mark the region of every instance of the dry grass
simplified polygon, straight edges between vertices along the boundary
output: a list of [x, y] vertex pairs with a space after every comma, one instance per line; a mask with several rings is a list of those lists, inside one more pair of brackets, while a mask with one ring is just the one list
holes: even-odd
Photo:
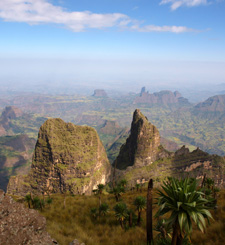
[[[102, 203], [104, 202], [108, 203], [110, 210], [109, 214], [105, 217], [101, 217], [97, 220], [93, 219], [90, 214], [90, 209], [93, 207], [98, 207], [98, 198], [95, 196], [66, 196], [66, 208], [64, 209], [63, 204], [64, 196], [60, 195], [52, 195], [53, 201], [51, 205], [46, 207], [42, 213], [47, 218], [47, 229], [51, 236], [55, 238], [59, 243], [61, 245], [68, 245], [72, 240], [77, 239], [87, 245], [96, 245], [100, 244], [115, 245], [139, 245], [146, 244], [146, 236], [145, 227], [146, 223], [145, 212], [142, 213], [142, 217], [143, 221], [141, 226], [132, 228], [126, 231], [122, 230], [118, 222], [115, 218], [113, 208], [116, 203], [114, 196], [110, 194], [110, 195], [102, 195]], [[206, 245], [213, 244], [225, 244], [225, 189], [220, 194], [218, 202], [218, 209], [212, 213], [215, 219], [207, 229], [205, 235], [196, 229], [195, 228], [192, 236], [192, 240], [193, 244], [202, 244]], [[141, 192], [131, 192], [125, 193], [122, 198], [129, 208], [135, 209], [133, 202], [136, 197], [141, 195], [145, 197], [146, 195], [146, 189]], [[157, 212], [157, 207], [153, 205], [153, 213]], [[156, 232], [154, 232], [154, 236], [156, 236]]]

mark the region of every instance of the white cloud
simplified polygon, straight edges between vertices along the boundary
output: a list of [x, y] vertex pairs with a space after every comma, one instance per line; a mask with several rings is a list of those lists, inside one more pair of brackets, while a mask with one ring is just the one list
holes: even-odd
[[55, 6], [46, 0], [0, 0], [0, 18], [6, 21], [15, 22], [25, 22], [31, 24], [39, 24], [52, 23], [65, 25], [65, 26], [73, 31], [77, 32], [82, 31], [88, 28], [98, 28], [98, 29], [111, 27], [121, 25], [124, 21], [128, 22], [130, 21], [129, 17], [123, 14], [118, 13], [106, 14], [100, 14], [92, 13], [87, 11], [81, 12], [70, 12], [58, 6]]
[[160, 5], [166, 4], [170, 4], [171, 6], [170, 5], [171, 10], [175, 10], [182, 6], [191, 7], [202, 5], [204, 5], [208, 4], [207, 0], [162, 0], [160, 3]]
[[[174, 26], [156, 26], [152, 25], [146, 26], [141, 27], [138, 23], [138, 21], [132, 19], [128, 16], [124, 14], [120, 13], [111, 13], [105, 14], [93, 13], [88, 11], [78, 12], [77, 11], [71, 12], [59, 6], [56, 6], [50, 3], [49, 0], [0, 0], [0, 16], [4, 21], [13, 22], [24, 22], [32, 25], [39, 24], [45, 24], [50, 23], [62, 25], [71, 30], [75, 32], [80, 32], [90, 28], [99, 29], [109, 28], [113, 27], [126, 28], [126, 30], [131, 30], [141, 32], [173, 32], [177, 33], [193, 31], [195, 30], [186, 27]], [[175, 0], [164, 0], [160, 3], [164, 4]], [[194, 1], [204, 1], [202, 0], [191, 0]]]
[[147, 25], [143, 27], [141, 27], [137, 25], [133, 25], [131, 28], [139, 32], [168, 32], [177, 33], [192, 32], [196, 32], [198, 31], [184, 26], [159, 26], [151, 25]]

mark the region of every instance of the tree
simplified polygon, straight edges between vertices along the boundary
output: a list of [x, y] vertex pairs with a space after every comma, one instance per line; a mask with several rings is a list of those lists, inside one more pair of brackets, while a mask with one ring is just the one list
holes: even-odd
[[109, 211], [109, 205], [106, 203], [105, 203], [101, 204], [101, 206], [99, 208], [99, 214], [103, 216], [107, 216], [106, 215]]
[[124, 227], [124, 222], [128, 217], [128, 210], [126, 204], [122, 202], [118, 203], [114, 206], [115, 216], [120, 223], [122, 230]]
[[153, 239], [152, 222], [153, 224], [152, 219], [152, 207], [153, 191], [153, 181], [154, 180], [150, 179], [148, 185], [147, 200], [147, 204], [146, 221], [146, 226], [147, 232], [146, 230], [147, 236], [147, 244], [149, 244], [153, 243]]
[[156, 215], [157, 217], [162, 216], [167, 213], [170, 213], [170, 216], [167, 222], [173, 229], [172, 241], [172, 245], [181, 245], [185, 234], [190, 235], [192, 231], [192, 222], [194, 221], [199, 229], [204, 232], [206, 225], [205, 219], [206, 217], [209, 223], [209, 218], [212, 218], [211, 214], [208, 210], [207, 203], [209, 202], [203, 197], [204, 193], [203, 193], [197, 189], [197, 184], [196, 180], [187, 178], [183, 180], [179, 180], [174, 178], [168, 178], [168, 181], [163, 183], [162, 187], [164, 191], [157, 190], [159, 197], [157, 198], [159, 209]]
[[97, 187], [98, 188], [91, 191], [94, 193], [94, 194], [99, 196], [99, 210], [98, 208], [99, 212], [99, 217], [100, 215], [101, 198], [101, 195], [103, 191], [103, 189], [106, 187], [102, 184], [98, 184]]
[[157, 223], [154, 229], [156, 231], [159, 233], [156, 237], [157, 240], [161, 240], [169, 238], [167, 237], [171, 238], [170, 234], [172, 231], [172, 229], [170, 225], [169, 226], [165, 219], [158, 219]]
[[99, 196], [99, 208], [101, 205], [101, 195], [103, 191], [103, 189], [106, 187], [102, 184], [98, 184], [97, 187], [97, 189], [95, 189], [92, 191], [94, 194]]
[[136, 187], [137, 193], [140, 187], [140, 183], [139, 185], [137, 182]]
[[125, 188], [127, 184], [127, 180], [126, 179], [122, 179], [119, 183], [119, 187], [120, 186], [122, 187]]
[[113, 194], [114, 194], [116, 201], [117, 202], [118, 202], [120, 197], [121, 197], [121, 194], [125, 192], [124, 189], [125, 188], [119, 185], [115, 187], [111, 190], [112, 195]]
[[145, 208], [146, 210], [146, 200], [143, 196], [139, 196], [134, 200], [134, 204], [136, 207], [137, 212], [138, 210], [138, 216], [137, 225], [140, 225], [141, 219], [141, 213]]
[[98, 213], [99, 213], [97, 208], [95, 207], [93, 208], [91, 208], [90, 212], [92, 217], [95, 219], [97, 219], [98, 215]]

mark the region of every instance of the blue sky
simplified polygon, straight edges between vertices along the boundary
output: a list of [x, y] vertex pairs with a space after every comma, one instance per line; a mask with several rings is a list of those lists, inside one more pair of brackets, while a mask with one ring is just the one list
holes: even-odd
[[166, 85], [208, 84], [212, 83], [217, 84], [225, 82], [225, 0], [219, 0], [82, 0], [0, 0], [0, 66], [2, 70], [0, 74], [0, 82], [4, 84], [49, 82], [64, 83], [68, 81], [75, 84], [82, 83], [102, 86], [108, 88], [122, 85], [137, 87], [143, 84], [149, 86], [155, 83]]

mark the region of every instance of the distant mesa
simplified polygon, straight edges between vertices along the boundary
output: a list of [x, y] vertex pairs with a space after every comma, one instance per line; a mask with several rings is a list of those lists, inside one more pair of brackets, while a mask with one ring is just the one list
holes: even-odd
[[130, 134], [127, 139], [125, 144], [121, 146], [119, 154], [113, 164], [116, 168], [121, 169], [125, 169], [129, 166], [139, 167], [148, 165], [161, 158], [162, 157], [166, 157], [170, 155], [160, 144], [160, 135], [158, 129], [152, 124], [148, 120], [141, 112], [139, 109], [136, 109], [133, 115], [133, 120], [131, 126]]
[[146, 92], [146, 88], [144, 87], [141, 89], [140, 96], [136, 97], [133, 103], [136, 104], [158, 104], [168, 106], [166, 105], [175, 104], [189, 104], [188, 100], [182, 97], [182, 96], [178, 91], [172, 92], [168, 90], [166, 90], [158, 92], [151, 94], [148, 92]]
[[93, 96], [96, 97], [108, 97], [107, 92], [106, 94], [105, 90], [100, 89], [96, 89], [95, 91], [94, 89], [94, 92]]
[[11, 194], [15, 194], [23, 196], [30, 191], [35, 194], [48, 193], [62, 193], [69, 192], [75, 194], [91, 194], [92, 190], [97, 187], [98, 184], [104, 184], [109, 181], [111, 170], [111, 166], [109, 162], [104, 148], [95, 129], [87, 126], [78, 126], [71, 123], [67, 123], [58, 118], [55, 119], [48, 119], [40, 128], [30, 172], [24, 177], [21, 176], [11, 177], [6, 191]]
[[209, 98], [203, 102], [197, 104], [194, 108], [194, 109], [199, 111], [214, 112], [225, 112], [225, 94], [223, 95], [217, 95]]

